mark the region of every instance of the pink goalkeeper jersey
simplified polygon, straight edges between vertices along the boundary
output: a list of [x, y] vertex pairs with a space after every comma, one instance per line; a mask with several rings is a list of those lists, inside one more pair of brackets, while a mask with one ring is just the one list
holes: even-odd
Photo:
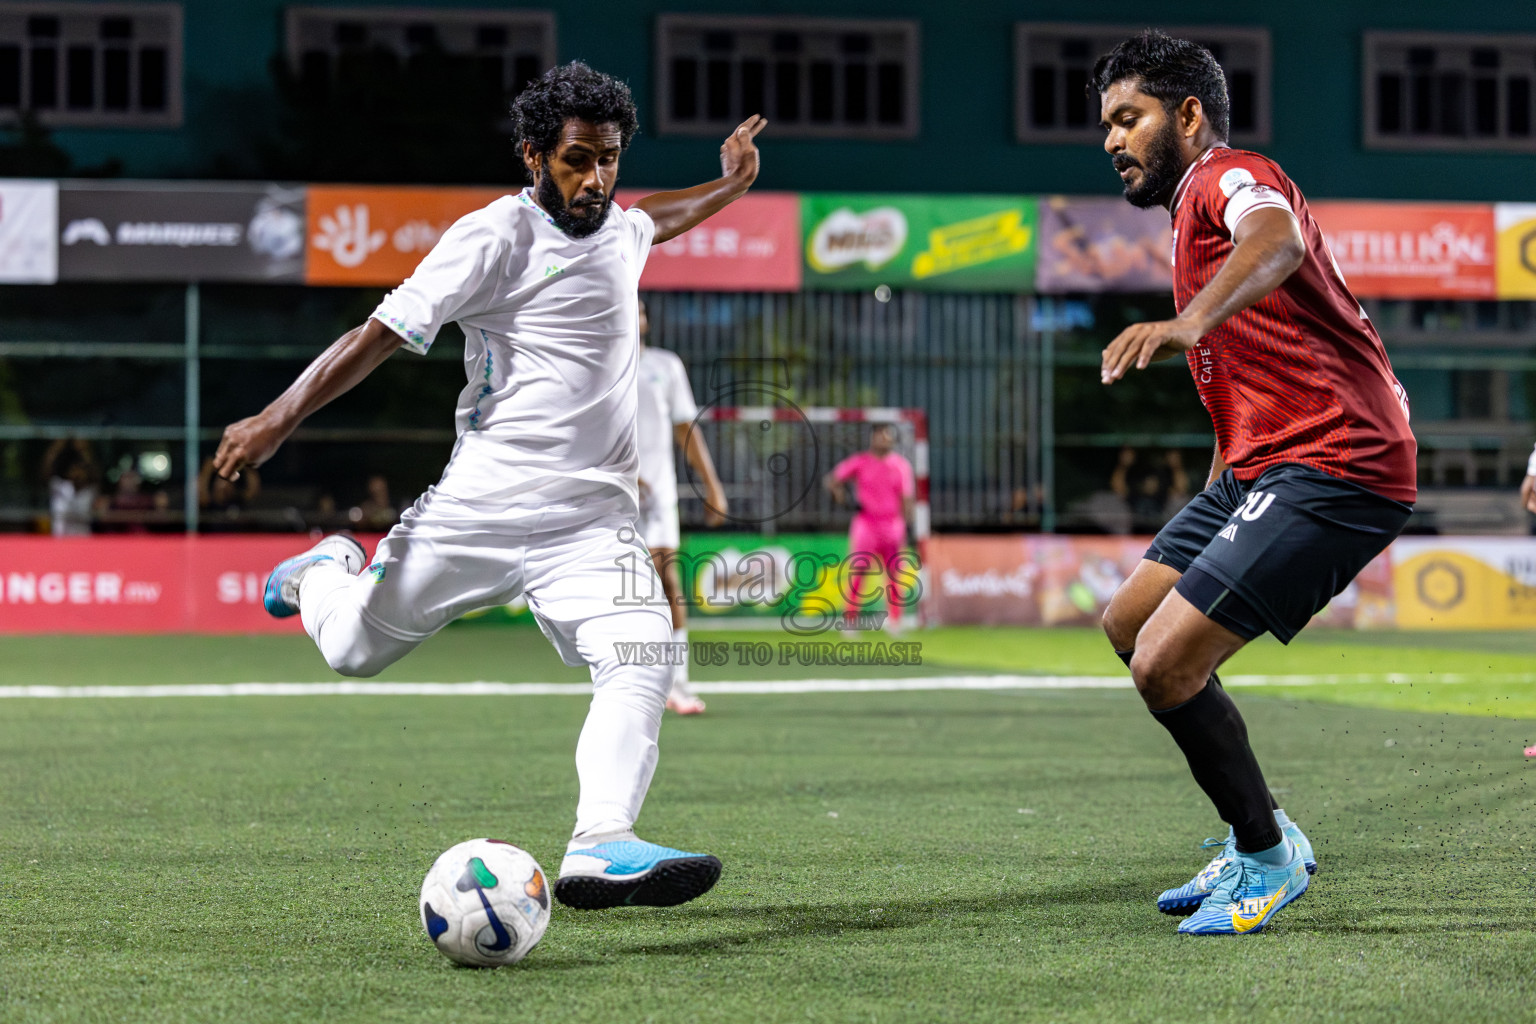
[[841, 482], [852, 481], [856, 488], [861, 515], [874, 519], [889, 520], [900, 520], [904, 518], [903, 497], [915, 497], [915, 477], [910, 463], [901, 455], [893, 451], [882, 457], [863, 451], [850, 456], [837, 465], [833, 471], [834, 478]]

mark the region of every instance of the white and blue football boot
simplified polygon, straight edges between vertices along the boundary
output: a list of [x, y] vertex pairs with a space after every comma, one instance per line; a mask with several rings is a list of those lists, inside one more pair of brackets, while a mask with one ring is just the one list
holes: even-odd
[[357, 575], [367, 562], [366, 550], [350, 533], [342, 532], [324, 538], [304, 553], [280, 562], [271, 572], [266, 582], [263, 598], [264, 608], [274, 617], [283, 618], [299, 613], [299, 584], [305, 572], [317, 564], [333, 562], [350, 574]]
[[[1220, 847], [1211, 861], [1187, 883], [1177, 888], [1164, 891], [1157, 900], [1158, 909], [1165, 914], [1180, 916], [1195, 913], [1213, 889], [1220, 874], [1236, 854], [1234, 833], [1230, 830], [1225, 840], [1207, 838], [1201, 848]], [[1316, 873], [1317, 864], [1311, 843], [1294, 821], [1288, 821], [1282, 828], [1283, 837], [1291, 840], [1299, 851], [1308, 874]]]
[[691, 853], [638, 840], [632, 833], [623, 833], [591, 846], [567, 850], [561, 866], [559, 879], [553, 884], [554, 895], [560, 902], [575, 909], [603, 909], [620, 906], [674, 906], [701, 896], [714, 886], [723, 870], [720, 860], [711, 855]]
[[1232, 935], [1255, 934], [1263, 930], [1278, 911], [1304, 893], [1309, 885], [1309, 875], [1299, 850], [1288, 838], [1284, 843], [1290, 856], [1283, 865], [1271, 866], [1251, 856], [1236, 852], [1217, 878], [1215, 886], [1202, 902], [1198, 911], [1181, 922], [1178, 929], [1180, 934], [1203, 935]]

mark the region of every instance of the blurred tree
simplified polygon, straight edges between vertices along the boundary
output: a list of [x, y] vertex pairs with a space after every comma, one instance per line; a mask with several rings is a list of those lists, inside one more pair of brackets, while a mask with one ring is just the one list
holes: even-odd
[[507, 133], [508, 111], [504, 83], [472, 58], [450, 55], [433, 44], [404, 59], [383, 47], [342, 53], [334, 59], [294, 68], [284, 58], [273, 59], [272, 71], [281, 107], [279, 136], [257, 143], [260, 174], [286, 180], [410, 183], [495, 183], [522, 180], [523, 172]]
[[122, 163], [115, 158], [95, 167], [77, 167], [70, 155], [53, 141], [47, 128], [41, 124], [34, 113], [27, 111], [20, 114], [17, 121], [0, 129], [15, 138], [0, 143], [0, 177], [23, 177], [46, 178], [71, 177], [111, 177], [121, 173]]

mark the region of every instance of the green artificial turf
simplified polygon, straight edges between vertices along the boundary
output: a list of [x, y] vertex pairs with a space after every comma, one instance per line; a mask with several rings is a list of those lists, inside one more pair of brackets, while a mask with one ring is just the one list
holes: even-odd
[[[581, 914], [558, 908], [544, 941], [521, 966], [493, 971], [456, 969], [432, 950], [416, 918], [415, 891], [434, 856], [453, 842], [488, 833], [518, 842], [556, 870], [576, 797], [571, 754], [586, 702], [574, 697], [361, 697], [3, 700], [0, 715], [0, 1020], [9, 1022], [600, 1021], [1464, 1021], [1531, 1019], [1536, 1002], [1536, 775], [1518, 749], [1536, 740], [1536, 719], [1333, 705], [1321, 686], [1238, 692], [1270, 784], [1315, 842], [1322, 867], [1312, 890], [1259, 937], [1181, 939], [1151, 901], [1205, 863], [1198, 841], [1223, 830], [1169, 740], [1125, 690], [711, 696], [706, 717], [666, 720], [661, 765], [640, 825], [643, 836], [720, 855], [727, 871], [714, 892], [682, 908]], [[8, 639], [0, 643], [0, 685], [333, 679], [301, 638]], [[481, 628], [442, 635], [388, 673], [395, 680], [574, 679], [533, 636]], [[1437, 657], [1465, 672], [1510, 671], [1522, 650], [1481, 650], [1475, 637], [1440, 651], [1347, 641], [1257, 650], [1247, 672], [1315, 671], [1420, 672]], [[930, 671], [977, 671], [983, 645], [1026, 661], [987, 670], [1112, 674], [1092, 634], [996, 631], [920, 634]]]

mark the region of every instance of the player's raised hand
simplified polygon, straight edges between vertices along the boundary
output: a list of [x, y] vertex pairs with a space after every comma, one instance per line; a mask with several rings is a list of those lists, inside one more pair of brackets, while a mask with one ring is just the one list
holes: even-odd
[[722, 174], [726, 178], [741, 178], [749, 185], [757, 177], [759, 169], [759, 153], [754, 142], [755, 138], [769, 123], [760, 115], [753, 115], [741, 124], [725, 141], [720, 150]]
[[1192, 349], [1203, 333], [1181, 319], [1134, 324], [1126, 328], [1102, 351], [1101, 382], [1108, 385], [1119, 379], [1133, 366], [1137, 369], [1144, 369], [1153, 361], [1164, 359]]
[[214, 469], [220, 476], [235, 481], [243, 469], [257, 467], [269, 459], [288, 435], [289, 431], [275, 424], [263, 413], [236, 422], [226, 427], [214, 458]]

